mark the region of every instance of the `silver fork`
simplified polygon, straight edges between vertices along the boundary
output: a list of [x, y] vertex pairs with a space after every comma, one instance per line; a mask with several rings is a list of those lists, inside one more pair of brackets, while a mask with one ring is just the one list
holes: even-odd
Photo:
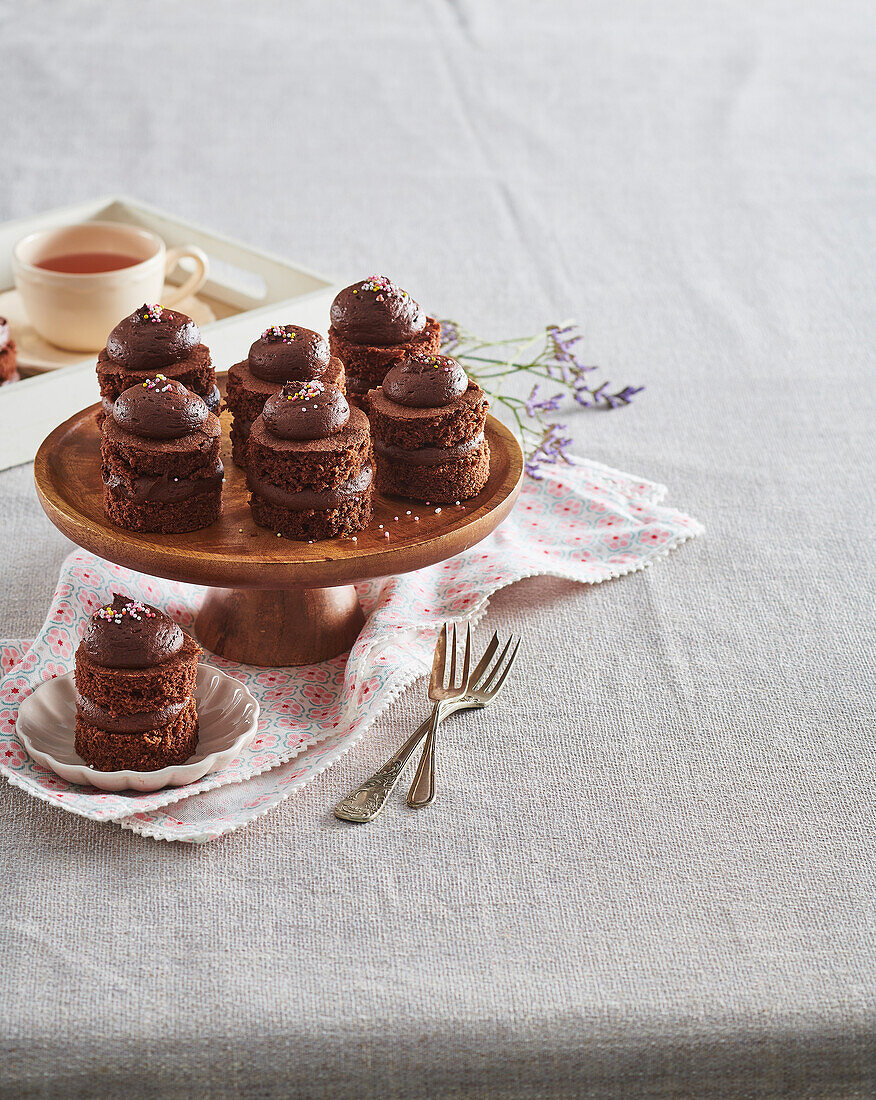
[[[490, 643], [480, 661], [468, 679], [465, 691], [465, 701], [469, 706], [483, 707], [492, 702], [498, 695], [516, 658], [520, 643], [512, 634], [495, 663], [490, 667], [499, 645], [498, 633], [494, 633]], [[435, 791], [434, 772], [434, 729], [427, 737], [414, 779], [407, 796], [407, 804], [413, 808], [421, 808], [433, 800]], [[467, 636], [463, 676], [464, 684], [467, 676], [470, 647], [470, 627]], [[454, 682], [455, 661], [451, 663], [450, 682]]]
[[[464, 697], [468, 692], [471, 646], [471, 624], [466, 624], [466, 636], [461, 683], [456, 686], [456, 671], [457, 649], [456, 624], [452, 628], [451, 654], [448, 687], [444, 689], [443, 682], [446, 668], [447, 628], [445, 623], [440, 634], [434, 657], [430, 693], [431, 698], [439, 659], [441, 665], [440, 680], [445, 699], [450, 701]], [[407, 796], [407, 805], [416, 808], [429, 804], [434, 797], [434, 738], [440, 719], [436, 717], [440, 703], [433, 713], [433, 720], [427, 732], [423, 749], [412, 784]]]
[[461, 688], [454, 687], [456, 660], [456, 633], [453, 627], [453, 647], [449, 686], [445, 688], [447, 645], [447, 624], [440, 631], [434, 654], [428, 696], [434, 705], [430, 717], [415, 731], [395, 754], [372, 776], [338, 803], [333, 810], [339, 819], [357, 823], [371, 821], [382, 809], [389, 795], [394, 788], [408, 760], [424, 735], [434, 737], [434, 731], [445, 717], [459, 710], [483, 706], [464, 697], [468, 674], [471, 643], [470, 626], [467, 626], [463, 676]]

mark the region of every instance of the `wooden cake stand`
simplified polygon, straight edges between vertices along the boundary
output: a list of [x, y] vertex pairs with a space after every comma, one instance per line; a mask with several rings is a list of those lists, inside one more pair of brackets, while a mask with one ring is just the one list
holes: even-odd
[[223, 513], [219, 521], [203, 530], [181, 535], [141, 534], [115, 527], [103, 514], [103, 489], [100, 473], [100, 435], [93, 406], [67, 419], [44, 440], [35, 458], [35, 484], [43, 508], [54, 525], [78, 545], [114, 563], [155, 576], [210, 586], [194, 627], [204, 648], [233, 660], [259, 666], [302, 665], [324, 660], [351, 648], [365, 620], [352, 582], [417, 570], [459, 554], [488, 536], [508, 516], [520, 490], [524, 459], [514, 435], [493, 417], [488, 417], [486, 432], [491, 448], [490, 478], [482, 493], [463, 505], [430, 505], [376, 495], [373, 523], [356, 537], [304, 543], [284, 539], [253, 524], [244, 474], [231, 462], [229, 437], [230, 415], [223, 411]]

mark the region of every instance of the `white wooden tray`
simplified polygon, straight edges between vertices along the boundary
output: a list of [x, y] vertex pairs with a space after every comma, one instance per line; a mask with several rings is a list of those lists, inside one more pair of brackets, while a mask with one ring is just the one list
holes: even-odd
[[[296, 323], [325, 333], [328, 322], [330, 304], [339, 287], [335, 282], [290, 262], [172, 216], [127, 196], [106, 196], [0, 225], [0, 294], [13, 288], [11, 256], [13, 246], [22, 236], [39, 229], [88, 221], [115, 221], [141, 225], [160, 235], [170, 247], [194, 243], [210, 256], [210, 277], [197, 297], [217, 319], [202, 326], [204, 342], [209, 346], [217, 372], [245, 357], [249, 347], [268, 323]], [[41, 372], [0, 387], [0, 470], [32, 460], [43, 437], [71, 414], [99, 399], [94, 354], [58, 368]]]

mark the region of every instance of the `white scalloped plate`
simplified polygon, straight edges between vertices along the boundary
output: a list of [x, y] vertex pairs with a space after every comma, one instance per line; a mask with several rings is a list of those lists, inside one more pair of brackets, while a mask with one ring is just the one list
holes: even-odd
[[90, 767], [76, 754], [74, 749], [76, 708], [73, 672], [44, 682], [20, 704], [16, 728], [17, 735], [32, 758], [69, 782], [109, 791], [133, 790], [149, 792], [170, 786], [184, 786], [225, 767], [250, 743], [258, 728], [259, 704], [244, 684], [211, 666], [199, 663], [195, 691], [199, 721], [199, 741], [195, 754], [183, 764], [149, 772], [125, 771], [103, 772]]

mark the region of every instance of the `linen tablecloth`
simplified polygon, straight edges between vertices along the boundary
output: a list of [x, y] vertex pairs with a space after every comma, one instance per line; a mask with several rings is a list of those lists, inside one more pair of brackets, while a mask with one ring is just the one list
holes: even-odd
[[[170, 4], [0, 4], [4, 96], [0, 217], [9, 218], [108, 190], [123, 190], [350, 282], [375, 270], [388, 272], [430, 309], [487, 336], [517, 335], [572, 315], [584, 322], [587, 354], [617, 383], [647, 386], [627, 410], [568, 415], [576, 452], [670, 486], [672, 502], [703, 521], [709, 534], [653, 570], [588, 590], [551, 580], [526, 580], [493, 598], [484, 626], [537, 638], [520, 662], [521, 690], [500, 710], [454, 719], [441, 743], [441, 796], [422, 814], [394, 804], [374, 826], [351, 828], [330, 817], [332, 803], [385, 759], [423, 714], [419, 688], [408, 690], [350, 755], [263, 820], [205, 848], [163, 844], [55, 812], [0, 784], [0, 1095], [52, 1097], [676, 1097], [869, 1096], [874, 1082], [874, 912], [872, 702], [872, 231], [866, 220], [875, 163], [866, 75], [876, 42], [864, 3], [505, 3]], [[34, 635], [69, 544], [43, 519], [27, 466], [0, 475], [0, 636]]]

